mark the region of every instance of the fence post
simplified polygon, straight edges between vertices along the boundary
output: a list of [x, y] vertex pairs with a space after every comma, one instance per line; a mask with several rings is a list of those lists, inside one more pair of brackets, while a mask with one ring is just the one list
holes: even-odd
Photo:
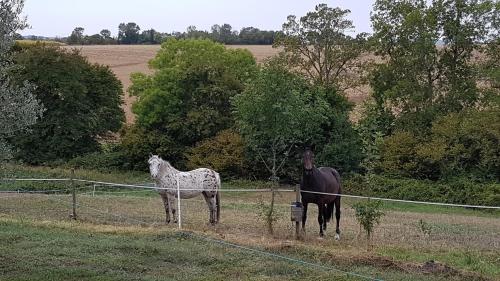
[[182, 229], [181, 216], [181, 205], [180, 188], [178, 176], [176, 177], [177, 185], [177, 201], [178, 209], [177, 207], [178, 221], [178, 227], [180, 231]]
[[74, 169], [71, 169], [71, 176], [70, 183], [72, 190], [72, 210], [71, 219], [75, 220], [77, 219], [76, 208], [76, 188], [74, 184]]
[[[301, 239], [300, 226], [300, 222], [298, 221], [295, 222], [296, 234], [296, 239], [299, 240]], [[301, 186], [297, 185], [295, 187], [296, 198], [296, 202], [300, 202], [301, 201], [300, 194], [300, 187]]]

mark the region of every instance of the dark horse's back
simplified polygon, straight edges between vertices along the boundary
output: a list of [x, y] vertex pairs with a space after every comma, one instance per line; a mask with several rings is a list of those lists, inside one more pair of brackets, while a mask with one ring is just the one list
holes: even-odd
[[306, 202], [310, 202], [328, 204], [334, 201], [338, 197], [335, 195], [317, 194], [320, 193], [341, 194], [341, 182], [340, 175], [336, 169], [329, 167], [321, 167], [319, 168], [315, 168], [310, 176], [304, 176], [302, 180], [301, 187], [301, 191], [306, 191], [319, 192], [315, 193], [301, 192], [302, 200]]

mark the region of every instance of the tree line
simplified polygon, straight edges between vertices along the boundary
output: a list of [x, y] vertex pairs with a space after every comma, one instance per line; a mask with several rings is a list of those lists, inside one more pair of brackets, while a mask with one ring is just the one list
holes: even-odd
[[[22, 93], [26, 101], [19, 111], [7, 107], [0, 120], [4, 129], [1, 139], [14, 158], [30, 164], [58, 164], [97, 169], [147, 170], [146, 159], [150, 153], [157, 153], [182, 169], [210, 167], [220, 172], [224, 178], [259, 178], [294, 182], [301, 176], [300, 155], [304, 146], [314, 147], [317, 165], [336, 167], [349, 180], [344, 184], [352, 191], [372, 195], [379, 193], [407, 199], [430, 200], [435, 198], [456, 203], [499, 204], [500, 158], [500, 42], [499, 35], [500, 3], [487, 0], [436, 0], [431, 3], [417, 0], [376, 0], [371, 18], [375, 33], [349, 36], [354, 23], [347, 18], [350, 11], [321, 4], [302, 17], [289, 16], [273, 43], [283, 51], [259, 65], [247, 49], [230, 49], [211, 39], [168, 38], [150, 64], [153, 74], [133, 73], [129, 93], [138, 97], [132, 108], [137, 118], [136, 124], [124, 125], [121, 104], [121, 84], [109, 68], [91, 64], [76, 51], [66, 51], [55, 46], [37, 45], [5, 53], [2, 71], [7, 79], [0, 93], [10, 99], [9, 93]], [[371, 89], [370, 97], [362, 104], [358, 122], [351, 121], [354, 105], [347, 99], [347, 90], [367, 82]], [[5, 40], [12, 40], [13, 32], [25, 24], [17, 17]], [[120, 134], [118, 142], [105, 142], [111, 131]], [[19, 128], [11, 128], [11, 124], [19, 124]], [[376, 53], [378, 59], [369, 59]]]
[[127, 23], [120, 23], [118, 27], [118, 33], [117, 37], [111, 37], [111, 31], [107, 29], [103, 29], [100, 33], [92, 35], [84, 35], [85, 28], [80, 27], [76, 27], [68, 37], [56, 39], [59, 41], [71, 45], [91, 45], [114, 44], [159, 44], [169, 38], [184, 39], [210, 39], [216, 42], [228, 45], [236, 44], [253, 45], [272, 45], [277, 32], [263, 30], [253, 27], [244, 27], [239, 31], [233, 30], [232, 26], [226, 23], [221, 25], [216, 24], [212, 26], [210, 31], [199, 30], [194, 26], [189, 26], [185, 32], [177, 32], [167, 33], [159, 32], [154, 29], [141, 30], [140, 26], [133, 22]]

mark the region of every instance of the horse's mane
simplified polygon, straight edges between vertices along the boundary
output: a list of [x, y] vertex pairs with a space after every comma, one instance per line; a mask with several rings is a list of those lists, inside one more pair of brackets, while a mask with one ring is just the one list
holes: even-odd
[[157, 156], [155, 156], [159, 159], [160, 163], [159, 174], [160, 177], [166, 175], [168, 171], [172, 171], [169, 173], [175, 172], [173, 173], [180, 172], [172, 166], [168, 161], [162, 159], [161, 157]]

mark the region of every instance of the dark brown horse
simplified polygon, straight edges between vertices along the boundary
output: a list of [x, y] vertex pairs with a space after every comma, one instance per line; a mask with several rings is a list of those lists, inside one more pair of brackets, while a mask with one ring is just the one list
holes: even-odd
[[339, 173], [335, 169], [328, 167], [324, 167], [316, 168], [314, 164], [314, 154], [308, 147], [303, 154], [303, 174], [300, 187], [303, 207], [302, 228], [305, 232], [305, 225], [307, 217], [307, 209], [309, 202], [318, 205], [318, 222], [320, 226], [320, 237], [324, 236], [324, 231], [327, 227], [327, 223], [333, 215], [333, 211], [335, 207], [336, 223], [336, 232], [335, 239], [340, 239], [340, 231], [339, 227], [340, 219], [340, 201], [341, 197], [338, 195], [330, 195], [311, 193], [310, 192], [337, 194], [341, 194], [341, 181]]

